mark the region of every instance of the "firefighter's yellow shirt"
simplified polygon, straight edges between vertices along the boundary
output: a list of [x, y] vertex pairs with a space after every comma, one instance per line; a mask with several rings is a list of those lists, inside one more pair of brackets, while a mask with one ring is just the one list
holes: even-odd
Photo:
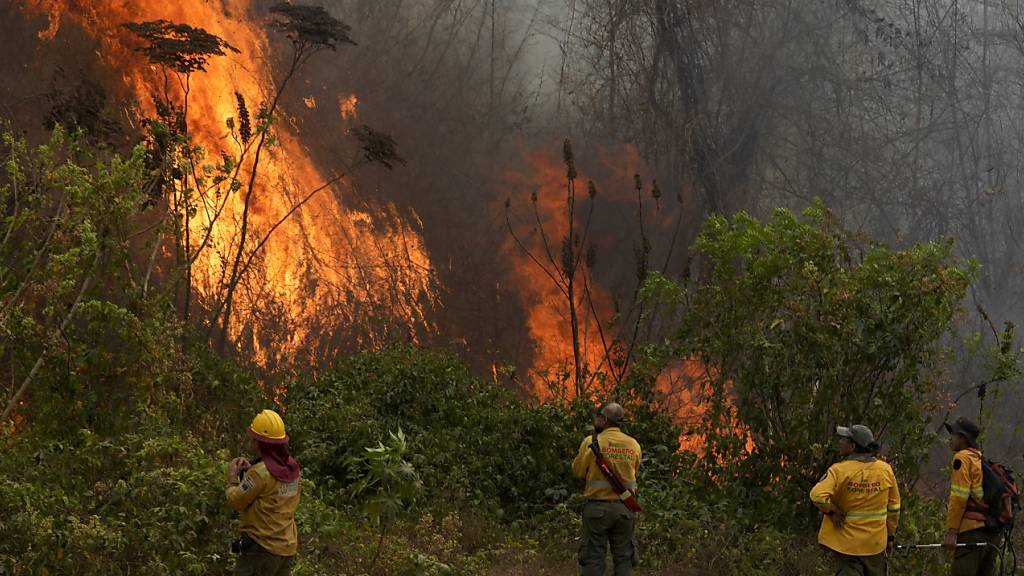
[[[946, 529], [956, 529], [961, 533], [971, 530], [984, 527], [985, 523], [983, 519], [971, 518], [972, 513], [965, 516], [967, 502], [972, 499], [980, 503], [984, 501], [982, 478], [982, 451], [975, 449], [965, 449], [955, 453], [951, 465], [952, 471], [950, 491], [947, 508]], [[983, 517], [977, 513], [972, 515]]]
[[[602, 453], [620, 480], [630, 489], [637, 490], [637, 473], [641, 460], [641, 447], [637, 441], [624, 433], [617, 427], [608, 427], [598, 435], [598, 444]], [[586, 436], [581, 443], [578, 452], [571, 466], [575, 475], [586, 479], [586, 486], [583, 494], [585, 498], [595, 500], [619, 500], [620, 496], [611, 486], [596, 464], [596, 458], [590, 447], [592, 436]]]
[[270, 474], [262, 461], [248, 468], [240, 484], [237, 477], [229, 477], [226, 492], [229, 505], [240, 513], [240, 531], [247, 533], [261, 546], [269, 552], [279, 556], [294, 556], [298, 545], [297, 530], [294, 517], [300, 498], [300, 479], [286, 483], [280, 482]]
[[831, 466], [823, 477], [810, 491], [810, 500], [824, 513], [840, 511], [845, 515], [845, 524], [837, 529], [828, 515], [823, 518], [818, 537], [820, 544], [837, 552], [853, 556], [867, 556], [879, 554], [885, 550], [887, 537], [895, 533], [898, 524], [900, 508], [900, 496], [894, 473], [888, 463], [868, 455], [855, 454], [842, 461]]

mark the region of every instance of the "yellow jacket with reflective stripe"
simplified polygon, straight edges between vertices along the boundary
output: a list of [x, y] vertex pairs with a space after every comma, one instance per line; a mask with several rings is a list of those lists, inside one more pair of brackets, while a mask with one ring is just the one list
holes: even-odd
[[[608, 427], [598, 435], [598, 443], [602, 453], [616, 474], [626, 487], [635, 490], [637, 486], [637, 473], [641, 460], [641, 447], [637, 441], [624, 433], [617, 427]], [[586, 479], [586, 486], [583, 494], [585, 498], [596, 500], [619, 500], [620, 496], [610, 485], [596, 464], [596, 458], [590, 448], [592, 437], [587, 435], [581, 443], [577, 455], [572, 464], [572, 468], [575, 475]]]
[[957, 529], [959, 533], [983, 527], [985, 523], [983, 519], [965, 517], [965, 511], [969, 499], [973, 499], [980, 503], [983, 501], [981, 451], [976, 449], [965, 449], [955, 453], [953, 458], [951, 484], [947, 510], [946, 529]]
[[294, 517], [300, 498], [300, 479], [285, 483], [280, 482], [270, 474], [263, 462], [259, 462], [247, 470], [240, 484], [237, 476], [233, 477], [229, 475], [226, 493], [229, 505], [240, 512], [240, 531], [247, 533], [261, 546], [269, 552], [279, 556], [294, 556], [298, 545], [297, 530]]
[[895, 533], [898, 524], [900, 508], [900, 496], [895, 476], [889, 464], [868, 455], [855, 454], [842, 461], [831, 466], [821, 480], [810, 491], [810, 500], [824, 513], [839, 511], [845, 515], [845, 524], [837, 529], [828, 515], [823, 518], [818, 537], [819, 544], [843, 554], [855, 556], [868, 556], [883, 552], [886, 546], [887, 536]]

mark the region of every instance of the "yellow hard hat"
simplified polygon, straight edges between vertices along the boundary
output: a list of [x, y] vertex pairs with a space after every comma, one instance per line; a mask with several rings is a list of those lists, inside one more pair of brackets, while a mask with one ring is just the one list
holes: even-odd
[[288, 442], [288, 438], [286, 434], [283, 419], [273, 410], [266, 409], [256, 415], [247, 431], [249, 435], [258, 441], [270, 444], [284, 444]]

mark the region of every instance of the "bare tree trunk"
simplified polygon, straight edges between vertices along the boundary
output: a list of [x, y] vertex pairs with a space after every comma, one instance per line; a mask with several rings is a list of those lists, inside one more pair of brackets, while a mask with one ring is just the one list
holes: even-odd
[[[185, 290], [182, 316], [185, 322], [189, 321], [192, 293], [192, 270], [190, 225], [191, 209], [186, 175], [182, 178], [186, 185], [183, 191], [184, 199], [184, 244]], [[188, 107], [190, 87], [190, 75], [186, 74], [185, 79], [183, 103], [183, 122], [186, 145], [188, 145]], [[189, 146], [189, 159], [194, 182], [198, 191], [199, 182], [195, 175], [195, 159], [191, 152], [191, 146]]]
[[[270, 127], [269, 125], [261, 133], [256, 149], [251, 173], [249, 178], [242, 216], [242, 222], [238, 247], [235, 253], [224, 299], [219, 303], [211, 317], [208, 331], [212, 331], [216, 328], [219, 319], [221, 326], [217, 343], [217, 350], [223, 352], [226, 343], [235, 292], [241, 277], [239, 272], [245, 248], [248, 231], [250, 209], [261, 155]], [[301, 51], [296, 50], [288, 71], [281, 83], [268, 110], [267, 115], [272, 118], [283, 92], [289, 81], [298, 68], [304, 55]]]
[[575, 386], [578, 398], [585, 394], [580, 348], [579, 321], [577, 314], [575, 296], [575, 273], [578, 262], [574, 251], [575, 231], [574, 221], [575, 215], [575, 191], [574, 178], [570, 176], [568, 180], [568, 196], [567, 200], [568, 222], [568, 231], [562, 253], [567, 283], [567, 294], [570, 316], [574, 362]]

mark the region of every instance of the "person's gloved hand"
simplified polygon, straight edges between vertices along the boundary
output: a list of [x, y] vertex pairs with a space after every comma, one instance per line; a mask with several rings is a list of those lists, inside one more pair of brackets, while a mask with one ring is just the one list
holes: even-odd
[[241, 473], [249, 469], [251, 465], [248, 460], [242, 457], [237, 457], [232, 459], [229, 465], [229, 473], [231, 477], [237, 477]]
[[945, 533], [943, 539], [942, 546], [949, 549], [955, 549], [957, 542], [958, 531], [955, 529], [948, 529]]
[[841, 528], [846, 524], [845, 514], [841, 510], [835, 509], [832, 514], [829, 515], [829, 517], [836, 528]]

